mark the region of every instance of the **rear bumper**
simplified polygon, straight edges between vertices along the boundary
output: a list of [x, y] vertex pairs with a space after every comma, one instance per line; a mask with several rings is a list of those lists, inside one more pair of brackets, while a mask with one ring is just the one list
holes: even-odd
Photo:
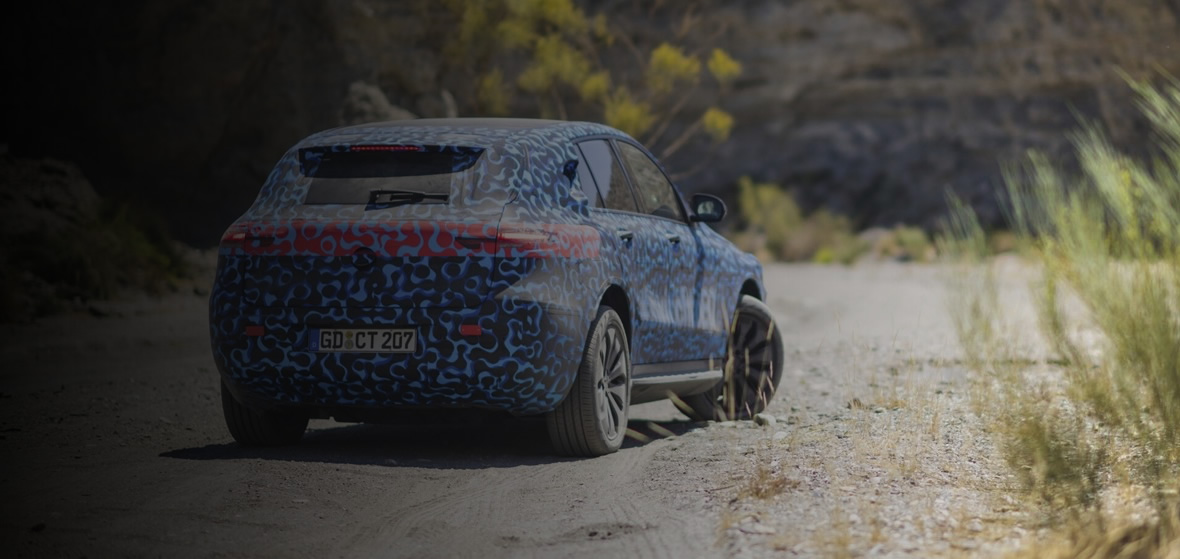
[[[267, 308], [211, 303], [210, 327], [214, 359], [224, 382], [241, 401], [255, 407], [301, 409], [320, 414], [364, 410], [431, 408], [480, 408], [522, 415], [550, 412], [564, 397], [574, 379], [582, 353], [588, 320], [573, 310], [543, 305], [534, 301], [495, 299], [474, 308]], [[348, 353], [318, 353], [309, 350], [309, 331], [323, 327], [374, 328], [416, 328], [419, 340], [415, 352], [400, 354]], [[478, 323], [484, 332], [478, 336], [462, 336], [459, 325]], [[246, 326], [262, 326], [262, 335], [246, 336]]]

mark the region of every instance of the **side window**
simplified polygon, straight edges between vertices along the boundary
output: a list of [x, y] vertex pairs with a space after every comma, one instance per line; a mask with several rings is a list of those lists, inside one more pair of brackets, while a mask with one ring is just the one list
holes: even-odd
[[615, 210], [638, 212], [637, 206], [621, 167], [606, 140], [590, 140], [578, 144], [588, 168], [593, 176], [601, 195], [605, 208]]
[[589, 168], [589, 164], [584, 154], [582, 154], [577, 164], [576, 172], [579, 184], [588, 201], [589, 207], [601, 207], [602, 205], [597, 186]]
[[615, 142], [633, 180], [641, 212], [663, 217], [683, 221], [684, 217], [683, 210], [671, 184], [654, 161], [638, 148], [627, 142]]

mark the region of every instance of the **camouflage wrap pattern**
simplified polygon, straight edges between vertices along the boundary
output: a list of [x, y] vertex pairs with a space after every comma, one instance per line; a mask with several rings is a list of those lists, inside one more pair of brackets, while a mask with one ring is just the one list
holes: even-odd
[[[484, 125], [377, 124], [335, 129], [312, 135], [289, 150], [273, 169], [253, 205], [223, 236], [216, 279], [210, 298], [210, 327], [214, 359], [224, 380], [238, 398], [258, 406], [314, 409], [424, 407], [476, 407], [526, 414], [549, 412], [563, 399], [577, 372], [588, 328], [607, 289], [614, 285], [625, 293], [630, 303], [633, 362], [640, 364], [723, 357], [728, 328], [743, 282], [761, 283], [761, 266], [706, 226], [589, 207], [579, 184], [562, 174], [563, 163], [580, 158], [573, 142], [585, 137], [630, 138], [601, 124], [539, 122], [527, 127], [490, 120]], [[312, 180], [301, 169], [300, 150], [341, 149], [356, 145], [478, 148], [481, 155], [467, 172], [479, 180], [446, 203], [384, 206], [303, 203]], [[417, 331], [417, 346], [409, 353], [313, 352], [312, 333], [321, 328], [409, 328]], [[682, 228], [690, 238], [681, 244], [630, 244], [619, 239], [615, 229], [624, 226], [647, 232], [657, 220], [661, 226]], [[673, 256], [691, 267], [688, 275], [656, 265]], [[480, 335], [460, 335], [459, 326], [479, 324]]]

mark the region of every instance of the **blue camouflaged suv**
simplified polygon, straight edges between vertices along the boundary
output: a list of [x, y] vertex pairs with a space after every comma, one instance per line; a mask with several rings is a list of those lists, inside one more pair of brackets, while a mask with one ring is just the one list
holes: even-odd
[[353, 126], [314, 133], [289, 150], [273, 169], [252, 206], [223, 235], [210, 307], [211, 346], [221, 378], [224, 413], [231, 434], [242, 445], [272, 445], [298, 442], [310, 417], [366, 422], [427, 409], [478, 408], [520, 415], [545, 414], [553, 445], [560, 454], [592, 456], [613, 452], [623, 443], [630, 404], [671, 397], [693, 419], [746, 418], [763, 409], [780, 383], [783, 355], [780, 335], [765, 304], [760, 264], [705, 225], [722, 219], [726, 209], [719, 198], [698, 193], [687, 205], [650, 153], [627, 134], [600, 124], [518, 119], [426, 119]]

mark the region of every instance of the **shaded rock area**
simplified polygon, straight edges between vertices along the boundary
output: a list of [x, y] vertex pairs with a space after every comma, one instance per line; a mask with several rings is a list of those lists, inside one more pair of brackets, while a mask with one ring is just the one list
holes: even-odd
[[212, 264], [197, 251], [172, 242], [160, 217], [102, 199], [76, 165], [51, 159], [21, 159], [6, 155], [0, 157], [0, 252], [0, 323], [22, 322], [58, 312], [76, 310], [100, 315], [106, 312], [95, 303], [126, 291], [154, 294], [194, 287], [194, 272], [206, 273]]
[[1152, 138], [1122, 74], [1142, 78], [1180, 72], [1180, 1], [1044, 0], [815, 0], [790, 2], [716, 2], [715, 18], [736, 30], [724, 42], [745, 65], [743, 80], [727, 104], [740, 124], [732, 140], [720, 148], [725, 165], [699, 177], [705, 185], [724, 183], [730, 175], [746, 173], [796, 189], [804, 206], [822, 205], [854, 217], [860, 226], [905, 222], [930, 226], [945, 211], [944, 192], [948, 188], [975, 205], [991, 223], [999, 221], [994, 193], [1001, 181], [1001, 164], [1017, 161], [1029, 149], [1043, 150], [1058, 161], [1072, 157], [1067, 133], [1078, 126], [1078, 116], [1102, 125], [1120, 146], [1137, 153], [1149, 152]]
[[376, 85], [357, 80], [351, 84], [341, 110], [340, 122], [345, 125], [362, 124], [371, 122], [412, 119], [417, 118], [413, 113], [392, 105], [382, 90]]
[[[1001, 165], [1034, 147], [1062, 159], [1070, 153], [1067, 133], [1083, 117], [1103, 125], [1129, 152], [1148, 153], [1151, 139], [1121, 72], [1137, 78], [1180, 73], [1180, 3], [1175, 0], [748, 0], [733, 2], [707, 0], [690, 9], [677, 3], [582, 2], [589, 13], [605, 12], [628, 41], [642, 50], [669, 38], [705, 54], [714, 45], [723, 47], [744, 64], [744, 73], [721, 104], [738, 119], [731, 141], [716, 147], [702, 138], [666, 161], [674, 170], [696, 170], [680, 182], [685, 189], [727, 192], [743, 173], [793, 189], [806, 209], [823, 206], [852, 216], [857, 227], [911, 223], [929, 226], [943, 213], [948, 188], [972, 203], [992, 223], [1000, 221], [994, 190], [1000, 183]], [[14, 95], [3, 111], [0, 141], [16, 154], [76, 161], [102, 195], [159, 208], [181, 240], [207, 247], [249, 204], [273, 164], [294, 141], [313, 131], [362, 120], [472, 113], [475, 85], [448, 62], [444, 54], [456, 27], [432, 2], [247, 0], [188, 3], [132, 1], [109, 5], [22, 4], [4, 21], [5, 63]], [[687, 126], [713, 98], [704, 93], [690, 101], [668, 136]], [[610, 57], [626, 71], [633, 57]]]
[[100, 198], [75, 165], [48, 159], [41, 161], [22, 161], [6, 156], [0, 159], [0, 183], [6, 186], [0, 190], [0, 322], [24, 321], [60, 309], [62, 299], [70, 297], [65, 288], [59, 293], [56, 279], [74, 276], [81, 272], [62, 265], [56, 253], [60, 248], [56, 238], [81, 236], [88, 226], [97, 220], [100, 209]]
[[0, 183], [6, 185], [0, 192], [0, 237], [6, 240], [44, 234], [82, 226], [97, 219], [101, 201], [94, 188], [75, 165], [51, 159], [37, 161], [21, 160], [4, 156], [0, 161]]

